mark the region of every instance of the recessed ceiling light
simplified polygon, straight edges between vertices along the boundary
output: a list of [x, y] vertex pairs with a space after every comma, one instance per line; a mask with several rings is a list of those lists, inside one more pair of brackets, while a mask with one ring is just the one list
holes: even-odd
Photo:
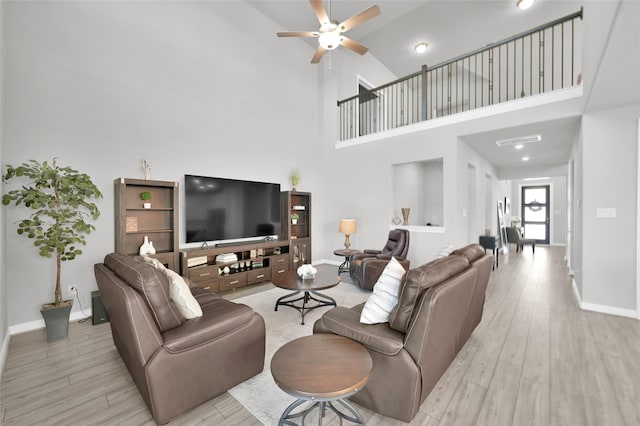
[[509, 146], [522, 145], [530, 143], [540, 142], [542, 138], [540, 134], [536, 135], [533, 135], [521, 137], [518, 137], [496, 141], [496, 145], [500, 147]]
[[531, 157], [526, 156], [522, 157], [522, 161], [523, 161], [525, 162], [530, 160], [530, 158]]
[[529, 8], [533, 5], [534, 1], [535, 0], [517, 0], [516, 3], [517, 7], [523, 10], [525, 10]]
[[518, 144], [513, 147], [517, 150], [520, 150], [524, 148], [524, 145], [522, 144]]
[[423, 42], [416, 44], [414, 48], [417, 53], [424, 53], [427, 49], [428, 46], [427, 43]]

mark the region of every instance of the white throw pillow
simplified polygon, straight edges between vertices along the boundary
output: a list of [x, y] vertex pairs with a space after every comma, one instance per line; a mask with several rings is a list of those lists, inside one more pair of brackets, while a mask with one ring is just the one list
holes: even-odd
[[449, 256], [453, 250], [453, 245], [450, 245], [442, 247], [438, 253], [435, 258], [436, 259], [444, 257]]
[[163, 272], [169, 281], [170, 300], [171, 299], [185, 319], [191, 319], [203, 316], [202, 310], [199, 304], [192, 294], [183, 277], [174, 271], [165, 267], [161, 262], [156, 259], [145, 255], [142, 259], [148, 264]]
[[165, 269], [164, 272], [168, 279], [170, 285], [169, 289], [170, 293], [170, 297], [180, 312], [187, 320], [203, 316], [201, 307], [190, 291], [189, 287], [184, 280], [182, 276], [170, 269]]
[[403, 266], [393, 257], [392, 257], [374, 286], [372, 295], [367, 300], [361, 314], [360, 322], [366, 324], [375, 324], [388, 322], [389, 315], [398, 302], [398, 296], [400, 283], [406, 272]]

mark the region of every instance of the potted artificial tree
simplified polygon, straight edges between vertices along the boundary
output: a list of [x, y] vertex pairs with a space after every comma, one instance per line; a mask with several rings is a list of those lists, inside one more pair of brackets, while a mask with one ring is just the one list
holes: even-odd
[[7, 164], [7, 169], [2, 178], [5, 183], [15, 177], [27, 181], [18, 189], [14, 189], [3, 195], [2, 202], [5, 206], [12, 204], [18, 206], [23, 205], [32, 211], [28, 218], [21, 220], [18, 225], [17, 233], [34, 240], [34, 244], [38, 249], [41, 256], [50, 258], [55, 254], [56, 262], [56, 272], [54, 302], [42, 305], [41, 313], [45, 321], [48, 342], [64, 338], [68, 335], [69, 316], [73, 300], [62, 300], [61, 283], [61, 262], [73, 260], [83, 252], [77, 245], [86, 245], [85, 234], [89, 234], [95, 227], [86, 221], [98, 219], [100, 213], [96, 205], [89, 200], [103, 197], [101, 193], [93, 183], [88, 175], [68, 167], [59, 167], [54, 159], [51, 163], [32, 160], [17, 167]]
[[291, 214], [291, 223], [295, 225], [295, 223], [296, 225], [299, 218], [299, 215], [295, 213]]

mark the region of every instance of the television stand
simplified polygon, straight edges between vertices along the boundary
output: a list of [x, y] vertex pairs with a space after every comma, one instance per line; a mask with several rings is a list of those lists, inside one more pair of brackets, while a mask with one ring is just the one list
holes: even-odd
[[[185, 249], [180, 251], [181, 275], [188, 278], [192, 286], [197, 286], [218, 293], [231, 291], [236, 288], [243, 287], [269, 281], [271, 277], [289, 271], [290, 260], [289, 241], [260, 241], [216, 244], [215, 248], [203, 248]], [[237, 261], [226, 263], [216, 263], [217, 255], [231, 253], [236, 254]], [[193, 266], [189, 266], [189, 259], [203, 260]]]

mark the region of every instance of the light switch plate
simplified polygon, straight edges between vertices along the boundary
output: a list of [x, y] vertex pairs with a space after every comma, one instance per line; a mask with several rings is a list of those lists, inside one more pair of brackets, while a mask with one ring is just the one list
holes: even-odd
[[597, 208], [596, 211], [596, 217], [599, 218], [615, 218], [617, 214], [616, 209], [617, 208]]

